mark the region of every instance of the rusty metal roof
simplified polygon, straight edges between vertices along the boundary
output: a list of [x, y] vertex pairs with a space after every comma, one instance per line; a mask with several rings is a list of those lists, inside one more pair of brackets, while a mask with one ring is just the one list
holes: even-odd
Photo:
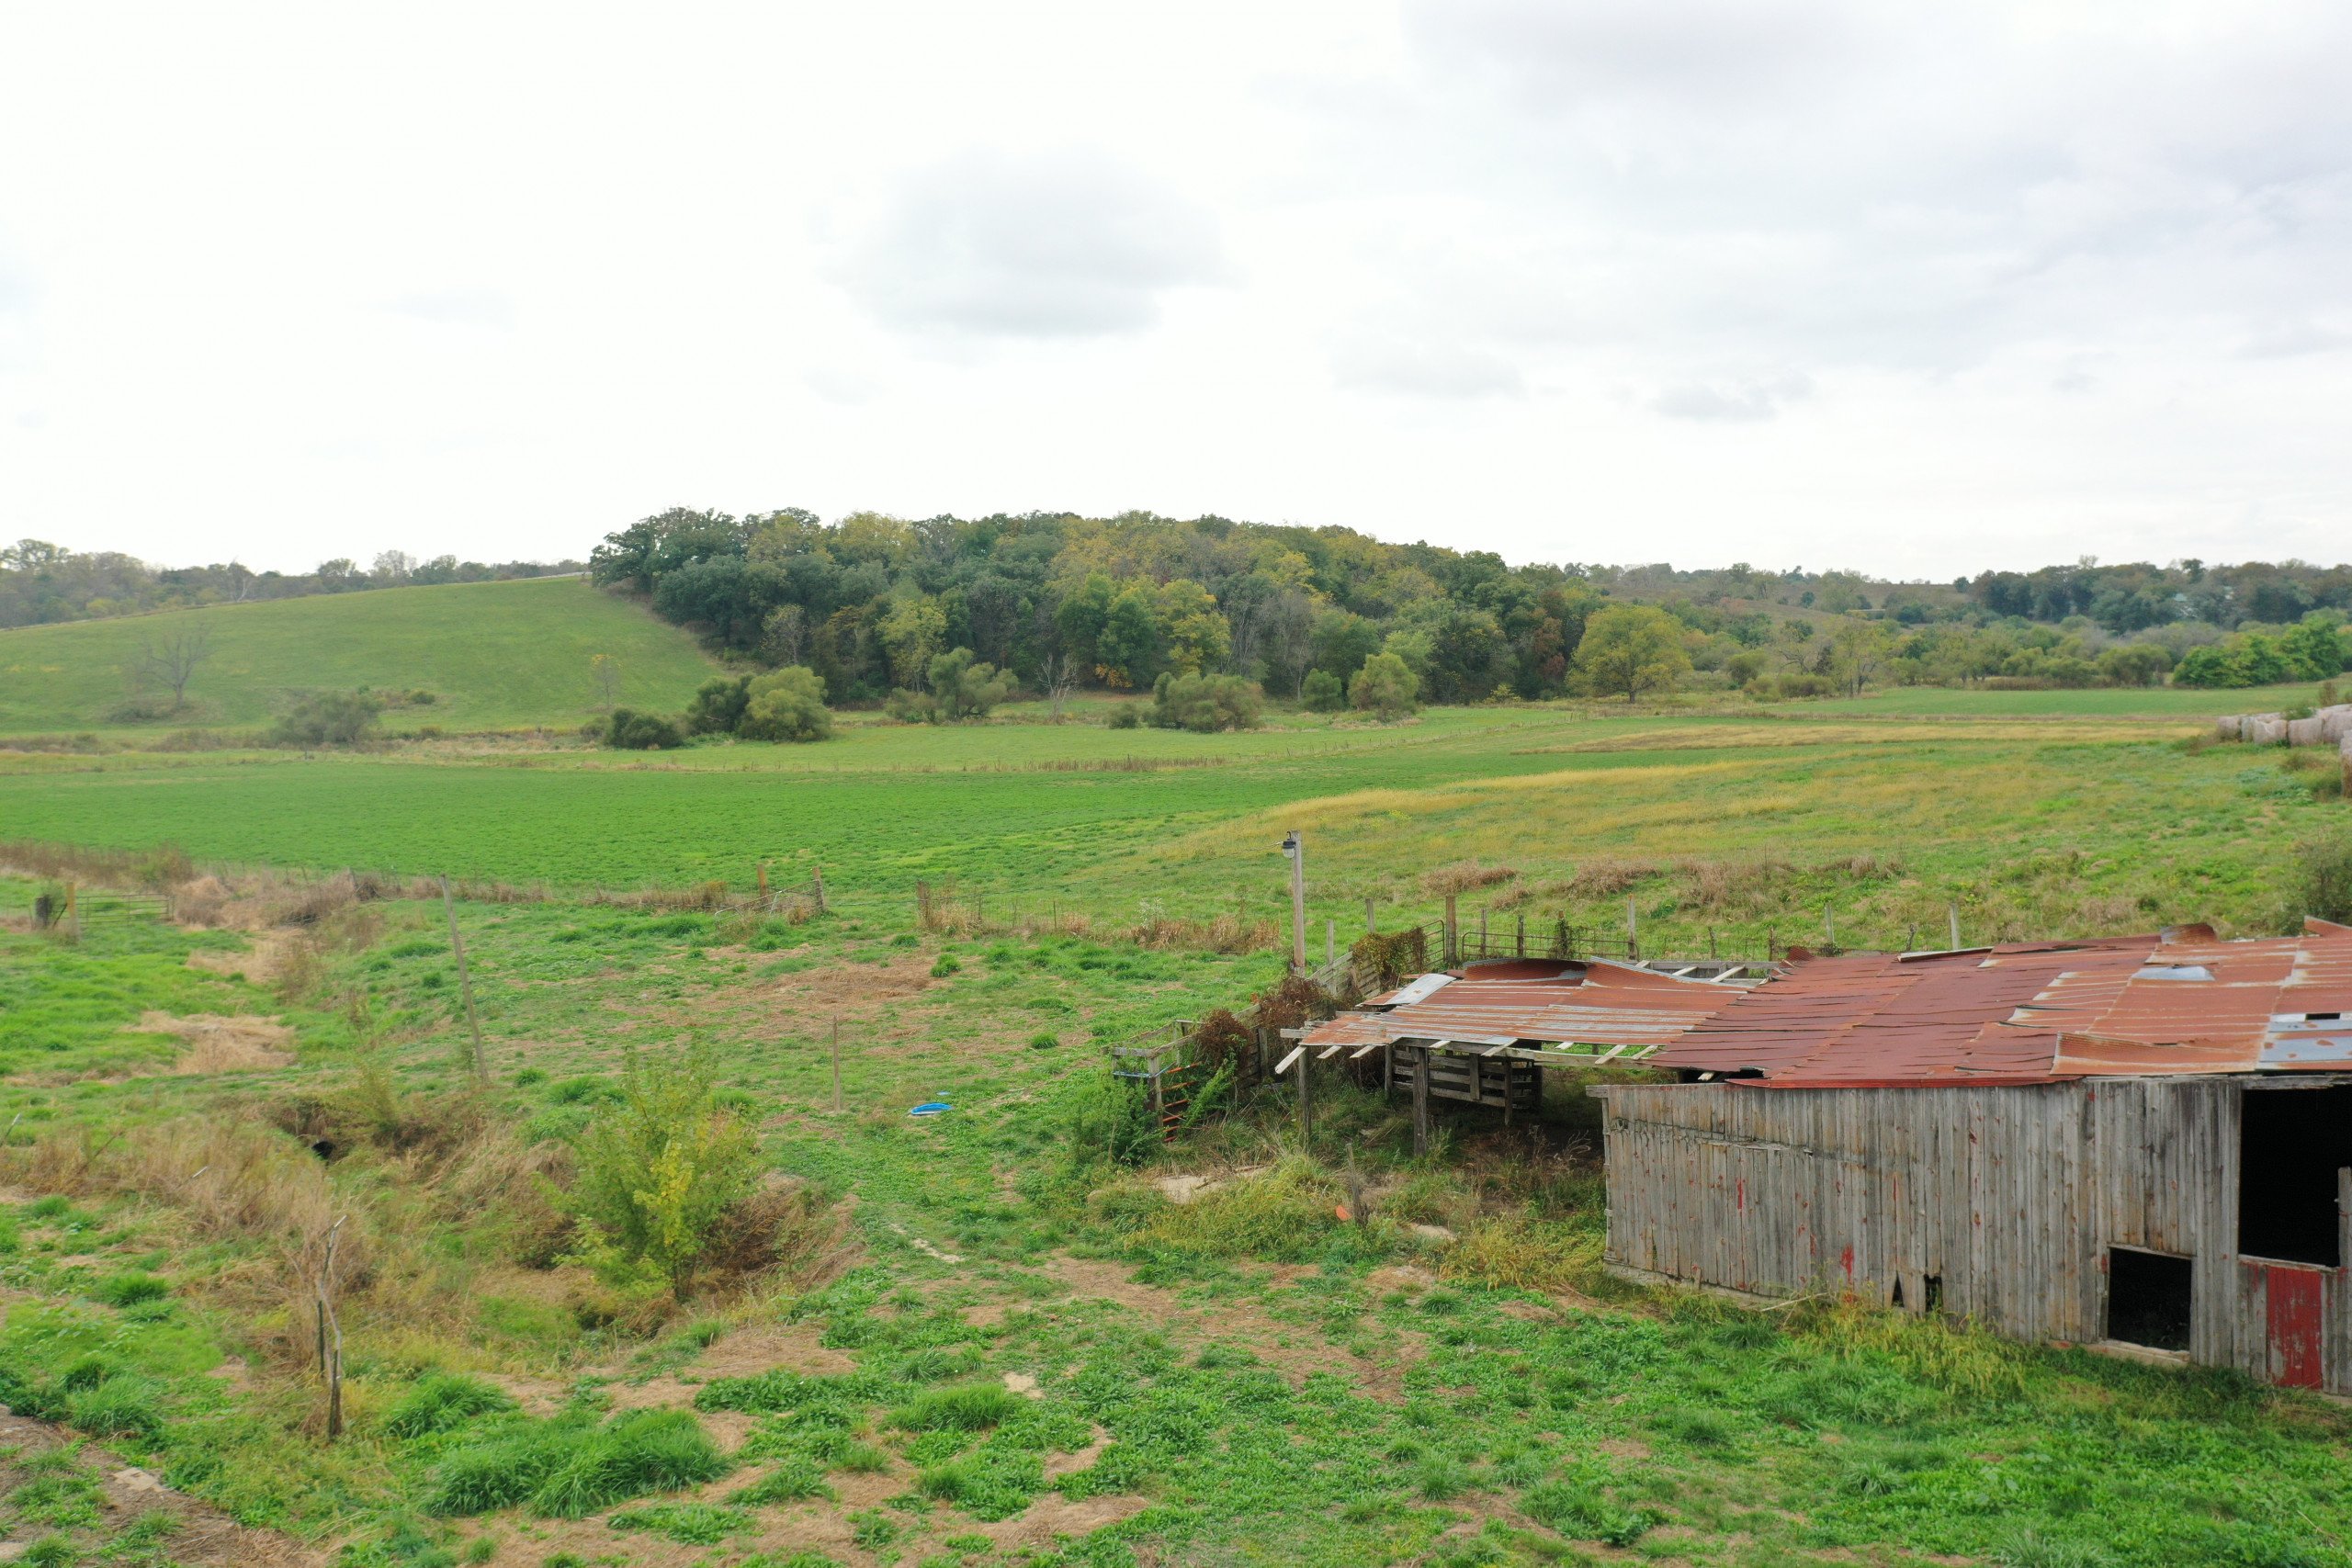
[[[1740, 994], [1737, 987], [1596, 960], [1585, 964], [1512, 965], [1498, 978], [1482, 976], [1478, 964], [1438, 987], [1417, 982], [1370, 1000], [1363, 1010], [1345, 1013], [1307, 1029], [1303, 1038], [1310, 1045], [1376, 1045], [1397, 1040], [1449, 1040], [1486, 1043], [1577, 1043], [1634, 1047], [1663, 1045], [1717, 1011]], [[1532, 976], [1515, 971], [1545, 966], [1557, 973]]]
[[1863, 954], [1799, 961], [1783, 976], [1743, 996], [1650, 1057], [1650, 1065], [1740, 1076], [1770, 1087], [1882, 1087], [1972, 1083], [2037, 1084], [2080, 1077], [2345, 1068], [2352, 1061], [2352, 930], [2314, 920], [2301, 936], [2224, 942], [2204, 927], [2180, 927], [2158, 935], [2058, 943], [2011, 944], [1962, 953]]
[[2312, 919], [2300, 936], [2223, 942], [2207, 926], [2176, 926], [2153, 935], [2009, 944], [1951, 953], [1798, 956], [1762, 985], [1747, 989], [1599, 961], [1424, 977], [1305, 1032], [1311, 1046], [1371, 1046], [1398, 1040], [1620, 1047], [1654, 1066], [1714, 1074], [1765, 1087], [1877, 1087], [2045, 1083], [2080, 1077], [2346, 1069], [2352, 1066], [2352, 928]]

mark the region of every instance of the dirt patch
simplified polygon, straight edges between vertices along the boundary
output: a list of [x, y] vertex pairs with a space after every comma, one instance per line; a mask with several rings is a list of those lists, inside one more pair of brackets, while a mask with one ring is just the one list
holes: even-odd
[[[154, 1473], [134, 1466], [116, 1466], [101, 1450], [85, 1446], [82, 1456], [96, 1471], [104, 1496], [104, 1514], [92, 1530], [91, 1546], [117, 1535], [138, 1517], [160, 1511], [173, 1515], [177, 1527], [165, 1540], [172, 1560], [197, 1568], [309, 1568], [326, 1562], [323, 1552], [308, 1550], [284, 1536], [239, 1525], [213, 1507], [171, 1490]], [[64, 1446], [70, 1436], [46, 1424], [13, 1416], [0, 1416], [0, 1450], [29, 1454]], [[12, 1488], [17, 1477], [14, 1465], [0, 1460], [0, 1483]]]
[[242, 953], [207, 948], [189, 953], [186, 962], [189, 967], [221, 976], [240, 977], [257, 985], [274, 985], [285, 975], [301, 938], [293, 932], [265, 931], [250, 937], [248, 948]]
[[175, 1074], [188, 1075], [272, 1069], [290, 1066], [295, 1060], [293, 1030], [278, 1022], [252, 1015], [190, 1015], [184, 1018], [152, 1010], [141, 1016], [138, 1027], [141, 1032], [171, 1034], [180, 1038], [187, 1048], [173, 1066]]
[[1148, 1506], [1143, 1497], [1113, 1495], [1091, 1497], [1073, 1503], [1053, 1493], [1041, 1495], [1025, 1512], [1011, 1519], [978, 1526], [977, 1530], [1006, 1549], [1048, 1549], [1057, 1537], [1080, 1538], [1136, 1514]]
[[[1054, 1277], [1076, 1292], [1114, 1302], [1143, 1315], [1176, 1341], [1192, 1347], [1212, 1340], [1235, 1342], [1285, 1375], [1295, 1385], [1316, 1371], [1337, 1371], [1352, 1377], [1368, 1397], [1401, 1404], [1403, 1374], [1426, 1356], [1426, 1339], [1415, 1332], [1383, 1329], [1379, 1337], [1385, 1353], [1378, 1358], [1359, 1355], [1329, 1341], [1314, 1328], [1275, 1319], [1247, 1299], [1193, 1303], [1159, 1287], [1137, 1283], [1127, 1267], [1111, 1261], [1061, 1258], [1049, 1267]], [[1295, 1268], [1272, 1271], [1284, 1285], [1306, 1270]]]
[[856, 1370], [855, 1360], [844, 1352], [820, 1345], [821, 1329], [812, 1323], [784, 1325], [763, 1325], [732, 1331], [717, 1340], [695, 1360], [695, 1369], [707, 1378], [752, 1376], [779, 1367], [802, 1375], [839, 1375]]
[[[917, 951], [878, 964], [840, 963], [809, 969], [748, 987], [748, 998], [779, 1017], [813, 1026], [816, 1020], [869, 1020], [893, 1005], [920, 996], [934, 984], [929, 971], [934, 959]], [[748, 999], [745, 987], [724, 987], [712, 1002], [732, 1009]]]

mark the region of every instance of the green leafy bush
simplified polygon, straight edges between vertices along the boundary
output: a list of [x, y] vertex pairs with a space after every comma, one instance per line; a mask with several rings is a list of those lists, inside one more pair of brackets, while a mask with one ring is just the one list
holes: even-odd
[[354, 745], [378, 733], [383, 704], [379, 698], [364, 691], [301, 694], [267, 731], [270, 744], [280, 746]]
[[707, 1055], [697, 1051], [649, 1065], [631, 1052], [623, 1071], [618, 1105], [589, 1125], [577, 1145], [580, 1170], [573, 1195], [577, 1210], [627, 1261], [656, 1269], [676, 1292], [683, 1292], [710, 1245], [721, 1216], [752, 1190], [759, 1158], [756, 1138], [744, 1122], [715, 1102]]
[[1403, 718], [1417, 708], [1419, 685], [1419, 678], [1399, 654], [1385, 651], [1371, 655], [1349, 683], [1349, 701], [1357, 710], [1370, 712], [1385, 722]]
[[899, 689], [892, 693], [887, 707], [891, 716], [908, 722], [951, 723], [985, 717], [995, 706], [1011, 698], [1017, 689], [1017, 679], [1009, 671], [1000, 671], [991, 664], [978, 660], [972, 649], [959, 648], [934, 656], [926, 666], [927, 690]]
[[825, 705], [822, 680], [806, 667], [788, 666], [751, 681], [746, 689], [745, 705], [735, 729], [743, 739], [776, 742], [813, 742], [831, 737], [832, 717]]
[[1261, 721], [1263, 693], [1257, 683], [1233, 675], [1179, 674], [1164, 672], [1155, 684], [1150, 723], [1157, 728], [1181, 728], [1199, 733], [1253, 728]]
[[673, 749], [684, 745], [685, 737], [675, 721], [661, 716], [617, 707], [611, 715], [605, 730], [604, 744], [614, 749], [629, 750]]
[[1318, 669], [1309, 672], [1303, 682], [1300, 694], [1304, 705], [1310, 711], [1324, 713], [1338, 712], [1346, 706], [1346, 686], [1339, 677], [1327, 671]]
[[685, 714], [686, 728], [693, 734], [734, 733], [741, 722], [749, 700], [750, 676], [718, 677], [703, 683], [690, 702]]

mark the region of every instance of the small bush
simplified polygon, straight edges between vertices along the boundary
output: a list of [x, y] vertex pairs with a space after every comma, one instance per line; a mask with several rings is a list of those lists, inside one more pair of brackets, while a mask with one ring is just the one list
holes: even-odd
[[618, 708], [612, 713], [604, 731], [603, 744], [615, 749], [628, 750], [674, 749], [684, 745], [685, 738], [676, 721], [657, 715], [639, 713], [626, 708]]
[[1156, 683], [1150, 722], [1155, 728], [1184, 729], [1199, 733], [1255, 728], [1261, 718], [1263, 694], [1258, 684], [1237, 676], [1163, 673]]
[[831, 735], [831, 716], [823, 701], [823, 685], [820, 677], [804, 666], [788, 666], [751, 681], [746, 688], [744, 705], [736, 729], [742, 739], [775, 742], [811, 742], [825, 739]]
[[517, 1408], [515, 1401], [496, 1387], [479, 1379], [459, 1374], [434, 1374], [422, 1380], [396, 1404], [384, 1421], [384, 1429], [394, 1438], [412, 1438], [452, 1431], [484, 1415], [509, 1413]]
[[1346, 705], [1346, 690], [1344, 682], [1337, 676], [1329, 671], [1317, 669], [1307, 675], [1301, 688], [1302, 702], [1308, 710], [1322, 713], [1340, 712]]
[[2352, 923], [2352, 830], [2310, 838], [2297, 847], [2298, 898], [2302, 915], [2339, 923]]
[[1106, 720], [1106, 728], [1121, 730], [1138, 728], [1142, 722], [1142, 716], [1136, 705], [1129, 703], [1121, 703], [1112, 710]]
[[997, 1384], [978, 1383], [926, 1392], [892, 1413], [889, 1424], [900, 1429], [918, 1432], [950, 1430], [969, 1432], [989, 1429], [1022, 1412], [1026, 1402]]
[[734, 678], [718, 677], [704, 683], [690, 702], [685, 715], [686, 728], [693, 734], [735, 733], [742, 719], [748, 702], [751, 679], [748, 675]]
[[931, 967], [930, 974], [933, 978], [945, 978], [960, 972], [963, 965], [953, 955], [942, 953]]
[[269, 743], [279, 746], [354, 745], [377, 734], [383, 705], [379, 697], [365, 692], [324, 692], [300, 694], [267, 732]]
[[707, 1057], [697, 1053], [648, 1066], [631, 1053], [625, 1066], [618, 1108], [592, 1123], [578, 1143], [580, 1171], [574, 1192], [579, 1210], [628, 1261], [653, 1267], [681, 1294], [703, 1258], [722, 1216], [752, 1190], [760, 1157], [756, 1138], [742, 1120], [716, 1104]]

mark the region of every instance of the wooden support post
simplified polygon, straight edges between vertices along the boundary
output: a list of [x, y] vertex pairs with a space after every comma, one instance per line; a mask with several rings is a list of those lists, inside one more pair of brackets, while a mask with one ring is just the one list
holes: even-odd
[[1303, 1151], [1310, 1152], [1314, 1128], [1311, 1084], [1311, 1055], [1302, 1049], [1296, 1062], [1299, 1115]]
[[837, 1115], [844, 1110], [841, 1060], [841, 1029], [839, 1018], [831, 1020], [831, 1056], [832, 1077], [832, 1109]]
[[[1394, 1066], [1394, 1042], [1383, 1045], [1383, 1074], [1382, 1084], [1384, 1096], [1393, 1092]], [[14, 1122], [9, 1130], [13, 1133]]]
[[477, 1088], [487, 1088], [489, 1077], [482, 1038], [470, 986], [469, 969], [454, 910], [454, 903], [448, 878], [444, 874], [439, 878], [452, 948], [460, 975], [461, 997], [471, 1037], [473, 1068]]
[[1479, 913], [1478, 935], [1480, 956], [1485, 957], [1489, 955], [1487, 944], [1488, 926], [1488, 908], [1482, 907]]
[[1837, 944], [1835, 930], [1834, 908], [1826, 906], [1824, 912], [1826, 947], [1835, 950]]
[[[1150, 1079], [1150, 1092], [1153, 1116], [1156, 1125], [1164, 1121], [1165, 1111], [1160, 1056], [1158, 1050], [1153, 1050], [1145, 1057], [1146, 1068]], [[1302, 1084], [1304, 1064], [1302, 1060]]]
[[828, 899], [820, 864], [812, 864], [811, 878], [816, 909], [819, 914], [829, 913]]
[[770, 892], [768, 872], [770, 862], [761, 861], [756, 865], [756, 883], [758, 897], [763, 904], [766, 900]]
[[1365, 920], [1365, 928], [1368, 934], [1376, 931], [1375, 900], [1374, 896], [1367, 895], [1364, 900]]
[[1629, 960], [1638, 959], [1637, 908], [1635, 898], [1629, 895], [1627, 901], [1627, 917], [1626, 920], [1628, 956]]
[[343, 1345], [338, 1318], [334, 1306], [334, 1269], [339, 1232], [347, 1216], [338, 1216], [325, 1236], [322, 1268], [316, 1282], [321, 1371], [327, 1388], [326, 1436], [331, 1439], [340, 1437], [343, 1430], [342, 1371]]
[[1336, 961], [1336, 919], [1327, 919], [1327, 945], [1326, 961], [1328, 965]]
[[1957, 903], [1948, 904], [1950, 947], [1954, 952], [1962, 947], [1961, 925]]
[[1518, 914], [1515, 944], [1516, 956], [1523, 959], [1526, 955], [1525, 931], [1526, 926], [1525, 916], [1523, 912]]
[[1444, 900], [1442, 966], [1453, 967], [1459, 960], [1459, 949], [1456, 893], [1448, 891]]
[[1709, 926], [1708, 931], [1708, 954], [1711, 961], [1717, 959], [1717, 943], [1715, 928]]
[[1414, 1154], [1417, 1158], [1427, 1156], [1430, 1137], [1429, 1116], [1429, 1080], [1431, 1055], [1430, 1048], [1425, 1045], [1418, 1049], [1413, 1089], [1413, 1121]]
[[82, 937], [82, 928], [78, 911], [78, 884], [68, 882], [66, 887], [66, 919], [72, 941], [77, 945]]

